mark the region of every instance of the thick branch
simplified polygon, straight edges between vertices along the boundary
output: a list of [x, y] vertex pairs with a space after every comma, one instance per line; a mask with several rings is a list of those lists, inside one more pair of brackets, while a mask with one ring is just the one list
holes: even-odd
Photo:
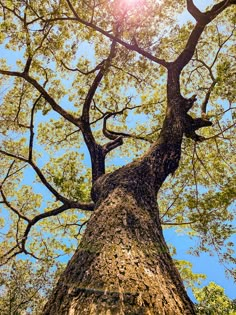
[[228, 7], [236, 4], [236, 0], [224, 0], [219, 3], [214, 5], [210, 10], [205, 13], [209, 18], [210, 20], [211, 21], [222, 12]]
[[187, 9], [190, 14], [194, 17], [196, 21], [198, 21], [202, 19], [204, 19], [204, 15], [195, 5], [193, 1], [194, 0], [187, 0]]
[[179, 73], [186, 66], [193, 56], [196, 47], [198, 43], [200, 37], [204, 30], [205, 26], [209, 23], [228, 7], [231, 5], [236, 4], [236, 0], [226, 0], [222, 1], [218, 4], [214, 5], [211, 10], [207, 11], [203, 13], [199, 10], [197, 8], [193, 3], [194, 2], [190, 0], [187, 0], [187, 7], [189, 11], [194, 17], [197, 21], [197, 23], [191, 33], [184, 49], [175, 61], [174, 64], [178, 67]]
[[185, 127], [184, 132], [186, 136], [187, 137], [191, 138], [195, 141], [203, 141], [205, 138], [196, 134], [196, 130], [200, 129], [201, 128], [212, 126], [212, 122], [208, 120], [200, 118], [196, 118], [194, 119], [189, 115], [187, 115], [187, 117], [185, 121]]
[[105, 155], [116, 148], [122, 145], [123, 143], [123, 136], [116, 136], [113, 140], [104, 145], [103, 144], [103, 149], [104, 155]]

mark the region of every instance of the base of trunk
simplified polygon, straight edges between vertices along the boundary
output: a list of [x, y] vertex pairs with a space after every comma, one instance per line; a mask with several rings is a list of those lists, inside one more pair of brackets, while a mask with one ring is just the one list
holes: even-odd
[[192, 303], [186, 293], [178, 272], [173, 263], [163, 238], [160, 224], [158, 220], [158, 211], [155, 200], [143, 200], [142, 205], [137, 200], [133, 194], [121, 188], [115, 188], [94, 212], [90, 220], [82, 241], [76, 253], [72, 258], [57, 285], [45, 308], [44, 315], [126, 315], [130, 314], [137, 315], [167, 314], [172, 315], [195, 314]]

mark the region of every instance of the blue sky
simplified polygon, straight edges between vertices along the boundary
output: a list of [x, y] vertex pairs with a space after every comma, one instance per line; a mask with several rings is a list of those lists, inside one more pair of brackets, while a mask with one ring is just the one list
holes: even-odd
[[[190, 261], [193, 265], [193, 269], [192, 269], [194, 273], [199, 273], [206, 274], [207, 278], [202, 283], [203, 286], [207, 285], [208, 283], [212, 281], [221, 286], [225, 289], [226, 295], [235, 300], [236, 296], [235, 284], [232, 278], [226, 277], [225, 272], [224, 265], [220, 264], [216, 256], [210, 256], [207, 254], [203, 253], [198, 257], [191, 255], [186, 253], [190, 247], [196, 245], [196, 240], [191, 240], [190, 238], [180, 234], [176, 234], [175, 229], [169, 229], [164, 231], [164, 233], [166, 242], [171, 244], [175, 246], [177, 250], [177, 255], [174, 257], [177, 259]], [[191, 290], [187, 290], [191, 298], [194, 299], [193, 294], [192, 296]], [[236, 241], [236, 237], [231, 241]]]

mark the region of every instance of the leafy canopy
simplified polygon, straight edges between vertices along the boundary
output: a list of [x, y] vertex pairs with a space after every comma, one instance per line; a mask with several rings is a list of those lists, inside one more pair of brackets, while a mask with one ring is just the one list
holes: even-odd
[[[90, 196], [92, 174], [89, 153], [98, 145], [106, 149], [106, 172], [110, 171], [140, 156], [158, 136], [165, 113], [166, 101], [166, 73], [163, 60], [172, 62], [184, 48], [195, 23], [193, 17], [187, 13], [185, 1], [151, 1], [147, 0], [125, 1], [118, 0], [106, 1], [44, 0], [40, 1], [22, 0], [0, 0], [0, 40], [1, 46], [0, 75], [0, 128], [1, 220], [1, 242], [0, 246], [2, 270], [1, 280], [2, 292], [1, 312], [28, 309], [34, 314], [38, 314], [44, 297], [63, 265], [76, 248], [93, 206]], [[233, 203], [235, 195], [235, 140], [234, 136], [236, 83], [235, 54], [235, 7], [229, 7], [208, 25], [200, 39], [192, 59], [184, 69], [181, 76], [182, 94], [187, 97], [197, 93], [198, 100], [192, 112], [193, 117], [199, 115], [201, 111], [211, 119], [213, 126], [202, 131], [205, 140], [199, 143], [184, 138], [181, 164], [177, 172], [167, 180], [158, 196], [163, 228], [175, 228], [196, 240], [196, 247], [191, 249], [193, 254], [198, 255], [202, 252], [216, 253], [228, 272], [233, 275], [231, 265], [235, 262], [232, 239], [233, 231]], [[200, 278], [192, 274], [189, 264], [181, 261], [177, 264], [187, 284], [196, 282]], [[200, 301], [205, 299], [196, 291]], [[214, 1], [208, 1], [211, 8]], [[20, 287], [21, 295], [16, 294]]]

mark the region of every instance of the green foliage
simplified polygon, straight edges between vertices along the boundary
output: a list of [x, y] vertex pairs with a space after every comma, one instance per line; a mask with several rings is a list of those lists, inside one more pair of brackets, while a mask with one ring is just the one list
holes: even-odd
[[42, 308], [45, 302], [45, 299], [52, 285], [57, 279], [58, 275], [62, 269], [63, 265], [58, 263], [51, 267], [49, 262], [46, 266], [46, 264], [36, 264], [29, 261], [21, 260], [15, 260], [8, 265], [4, 267], [0, 277], [0, 311], [2, 315], [15, 314], [13, 315], [28, 314], [37, 315], [41, 314]]
[[[28, 75], [35, 80], [62, 109], [77, 119], [82, 115], [84, 103], [101, 66], [106, 64], [103, 78], [99, 84], [90, 107], [90, 128], [99, 145], [109, 142], [102, 132], [105, 114], [113, 113], [106, 123], [109, 130], [126, 134], [123, 145], [110, 152], [107, 158], [107, 171], [111, 171], [141, 155], [158, 137], [166, 109], [166, 74], [165, 69], [132, 50], [117, 44], [110, 65], [107, 59], [110, 52], [111, 40], [85, 24], [91, 23], [131, 45], [136, 45], [156, 57], [174, 61], [185, 45], [195, 22], [189, 18], [185, 19], [185, 1], [137, 1], [139, 5], [125, 5], [126, 1], [70, 1], [78, 15], [85, 23], [78, 23], [66, 0], [34, 1], [2, 0], [0, 4], [0, 48], [3, 56], [0, 60], [0, 184], [1, 191], [0, 250], [3, 267], [0, 275], [1, 289], [0, 314], [39, 314], [44, 300], [61, 269], [62, 261], [67, 261], [77, 246], [89, 215], [74, 203], [90, 203], [91, 175], [90, 162], [81, 129], [52, 108], [50, 103], [32, 83], [19, 76], [7, 76], [4, 71], [27, 72], [27, 60], [30, 64]], [[236, 93], [235, 62], [235, 10], [229, 8], [208, 26], [201, 37], [191, 62], [184, 68], [181, 78], [182, 95], [197, 94], [198, 100], [191, 114], [198, 117], [202, 103], [210, 91], [207, 114], [213, 122], [213, 128], [205, 128], [202, 134], [207, 140], [197, 144], [188, 139], [184, 139], [182, 157], [179, 169], [165, 182], [158, 196], [162, 223], [165, 228], [178, 227], [178, 231], [196, 239], [199, 244], [190, 251], [198, 256], [202, 252], [216, 253], [231, 275], [233, 275], [232, 265], [235, 261], [232, 239], [234, 214], [232, 210], [235, 197], [235, 97]], [[208, 288], [194, 291], [199, 302], [199, 312], [209, 304], [210, 312], [224, 308], [230, 312], [230, 302], [218, 286], [211, 284]], [[189, 261], [176, 262], [187, 287], [193, 288], [204, 276], [193, 274]], [[31, 220], [61, 207], [61, 196], [74, 202], [73, 206], [56, 215], [52, 215], [36, 221], [25, 238], [25, 233]]]
[[203, 280], [206, 279], [206, 275], [193, 273], [192, 269], [192, 265], [190, 262], [182, 260], [175, 260], [175, 263], [180, 273], [181, 277], [183, 280], [186, 288], [189, 288], [194, 289], [196, 285], [200, 285]]
[[235, 315], [236, 313], [236, 307], [235, 303], [226, 296], [224, 292], [224, 289], [215, 283], [211, 281], [208, 285], [200, 289], [196, 288], [194, 290], [194, 294], [198, 302], [198, 304], [196, 304], [197, 314], [208, 315], [214, 314], [225, 315]]

